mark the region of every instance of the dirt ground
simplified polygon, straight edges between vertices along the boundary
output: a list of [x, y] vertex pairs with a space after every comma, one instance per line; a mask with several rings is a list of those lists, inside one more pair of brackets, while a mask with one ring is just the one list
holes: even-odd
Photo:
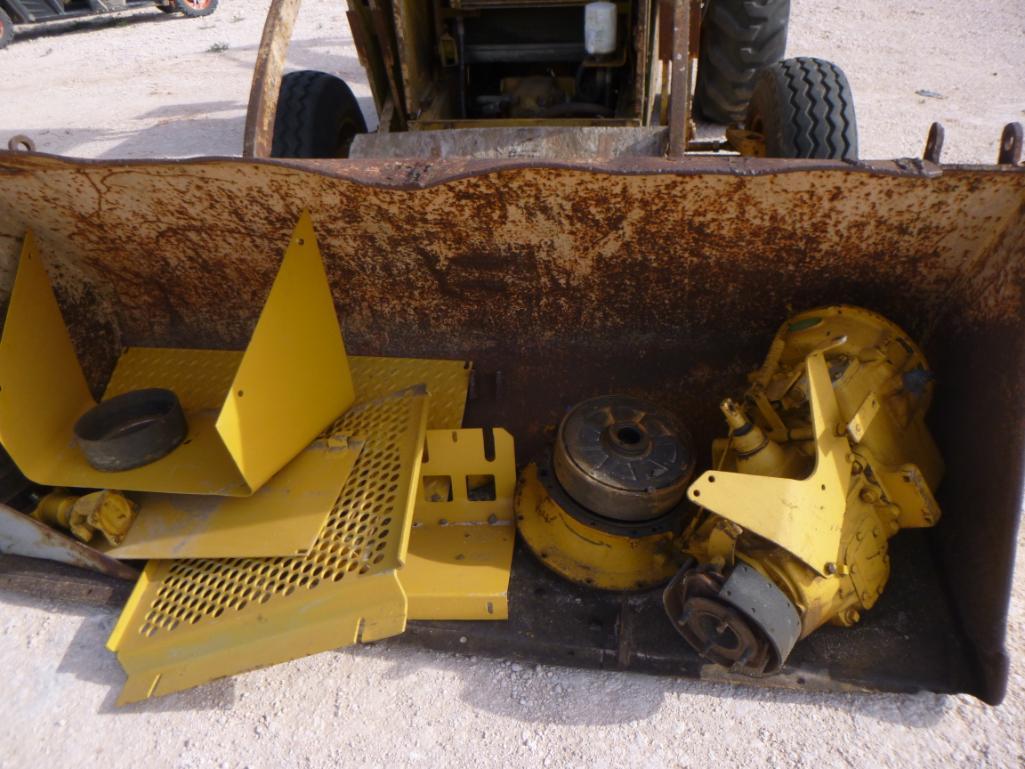
[[[5, 692], [0, 703], [0, 766], [250, 767], [543, 766], [563, 767], [842, 766], [1025, 766], [1025, 575], [1019, 573], [1014, 584], [1008, 643], [1013, 662], [1008, 699], [996, 710], [967, 697], [826, 695], [763, 690], [616, 673], [597, 673], [419, 651], [386, 643], [314, 656], [119, 710], [113, 705], [124, 675], [103, 644], [116, 619], [114, 611], [35, 603], [15, 595], [0, 595], [0, 668], [5, 671]], [[73, 25], [66, 34], [22, 27], [14, 44], [0, 53], [0, 141], [17, 132], [32, 135], [41, 151], [101, 158], [238, 154], [252, 66], [267, 0], [224, 0], [217, 15], [192, 21], [147, 10]], [[863, 158], [920, 156], [930, 121], [941, 120], [947, 131], [946, 161], [993, 162], [1002, 125], [1025, 118], [1025, 1], [819, 3], [794, 0], [788, 55], [819, 55], [845, 68], [856, 95]], [[340, 0], [307, 0], [290, 54], [291, 66], [331, 70], [348, 79], [369, 109], [368, 88], [352, 48]]]

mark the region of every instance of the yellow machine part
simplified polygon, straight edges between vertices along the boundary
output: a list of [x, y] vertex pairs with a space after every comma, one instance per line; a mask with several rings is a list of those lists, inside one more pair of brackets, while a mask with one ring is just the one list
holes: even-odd
[[516, 491], [517, 526], [529, 548], [550, 568], [572, 582], [602, 589], [620, 591], [645, 589], [664, 582], [675, 573], [680, 564], [673, 547], [673, 531], [658, 531], [645, 535], [629, 536], [612, 533], [596, 526], [586, 524], [572, 515], [552, 496], [551, 489], [543, 480], [537, 463], [531, 463], [521, 472]]
[[508, 589], [515, 536], [513, 502], [516, 480], [514, 438], [506, 430], [494, 429], [491, 457], [486, 449], [483, 429], [456, 430], [429, 430], [417, 493], [408, 562], [399, 573], [400, 582], [407, 593], [410, 619], [506, 619], [508, 615]]
[[[295, 556], [304, 554], [313, 545], [324, 526], [363, 446], [362, 439], [337, 434], [318, 438], [252, 496], [243, 498], [147, 493], [133, 495], [141, 510], [122, 544], [105, 552], [117, 558], [162, 559]], [[428, 427], [453, 428], [461, 425], [471, 370], [470, 363], [457, 360], [410, 359], [366, 356], [349, 357], [355, 389], [363, 403], [420, 383], [426, 384], [429, 395]], [[134, 362], [140, 369], [179, 371], [174, 351], [136, 348], [122, 360]], [[236, 370], [243, 353], [231, 351], [203, 351], [206, 377], [211, 382]], [[120, 391], [133, 387], [119, 378], [110, 385]], [[168, 366], [159, 366], [160, 360], [168, 360]], [[121, 366], [122, 375], [131, 370]], [[138, 373], [130, 378], [140, 380]]]
[[407, 600], [397, 575], [407, 556], [418, 477], [426, 431], [427, 399], [425, 388], [420, 386], [353, 408], [332, 427], [332, 431], [367, 437], [364, 449], [319, 539], [306, 555], [292, 558], [150, 561], [107, 643], [129, 675], [118, 703], [131, 702], [188, 688], [209, 680], [361, 641], [370, 641], [401, 633], [406, 626]]
[[121, 559], [177, 559], [292, 556], [306, 553], [320, 535], [364, 445], [364, 440], [338, 434], [319, 438], [250, 497], [227, 497], [146, 493], [133, 495], [139, 506], [139, 514], [119, 545], [103, 550], [107, 555]]
[[244, 496], [250, 495], [315, 439], [320, 432], [355, 401], [352, 379], [330, 289], [309, 215], [305, 213], [299, 219], [251, 340], [232, 368], [224, 368], [229, 358], [205, 350], [126, 350], [119, 360], [103, 397], [150, 385], [171, 388], [181, 401], [189, 427], [188, 437], [176, 450], [155, 462], [130, 470], [103, 473], [90, 467], [75, 443], [72, 426], [94, 404], [31, 231], [26, 234], [0, 346], [0, 441], [23, 473], [32, 481], [48, 486]]
[[84, 542], [92, 542], [97, 531], [113, 546], [122, 542], [135, 521], [138, 510], [137, 505], [118, 492], [106, 490], [80, 495], [59, 489], [51, 492], [42, 498], [30, 515], [35, 519], [53, 526], [70, 531], [72, 535]]
[[[919, 347], [889, 320], [861, 308], [837, 306], [801, 313], [784, 324], [774, 340], [764, 366], [753, 374], [739, 423], [732, 421], [729, 402], [723, 405], [731, 425], [731, 438], [712, 447], [718, 468], [704, 473], [689, 489], [691, 499], [712, 512], [687, 542], [687, 552], [701, 562], [726, 568], [741, 560], [775, 583], [798, 610], [803, 638], [826, 622], [852, 626], [877, 601], [890, 574], [887, 539], [904, 527], [933, 525], [941, 514], [932, 492], [943, 471], [942, 459], [923, 421], [932, 395], [932, 376]], [[803, 453], [813, 468], [807, 478], [784, 477], [795, 467], [790, 459]], [[753, 466], [761, 475], [733, 471]], [[758, 465], [761, 457], [775, 458]]]

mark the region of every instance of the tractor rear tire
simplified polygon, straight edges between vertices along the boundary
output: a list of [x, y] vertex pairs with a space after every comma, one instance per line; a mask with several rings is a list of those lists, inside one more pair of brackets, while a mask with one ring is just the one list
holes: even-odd
[[763, 136], [768, 157], [783, 158], [806, 158], [856, 160], [858, 156], [858, 139], [854, 103], [851, 88], [842, 70], [831, 62], [809, 57], [782, 60], [760, 71], [756, 79], [744, 127]]
[[9, 15], [5, 12], [3, 8], [0, 8], [0, 49], [4, 48], [11, 43], [14, 35], [13, 22]]
[[281, 158], [343, 158], [348, 156], [349, 148], [355, 135], [367, 132], [366, 123], [356, 98], [347, 84], [339, 78], [319, 71], [305, 70], [286, 74], [282, 81], [276, 113], [271, 156]]
[[702, 22], [694, 103], [697, 115], [713, 122], [728, 125], [738, 124], [743, 120], [758, 71], [782, 59], [785, 52], [791, 0], [708, 0]]
[[186, 17], [193, 18], [207, 16], [213, 13], [218, 8], [219, 0], [174, 0], [173, 5], [173, 10], [182, 12]]

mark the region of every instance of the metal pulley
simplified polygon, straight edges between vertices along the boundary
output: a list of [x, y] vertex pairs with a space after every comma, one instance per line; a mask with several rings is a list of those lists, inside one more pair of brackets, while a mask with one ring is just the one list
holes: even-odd
[[603, 396], [585, 401], [572, 408], [560, 424], [554, 446], [523, 469], [516, 490], [517, 525], [524, 541], [546, 566], [570, 581], [607, 590], [636, 590], [663, 584], [680, 566], [673, 544], [689, 508], [683, 497], [694, 468], [694, 455], [688, 431], [679, 428], [672, 416], [636, 399], [624, 396]]
[[801, 621], [797, 610], [783, 592], [757, 571], [743, 562], [738, 562], [727, 577], [710, 565], [702, 565], [692, 562], [689, 568], [682, 569], [666, 588], [664, 595], [665, 606], [678, 632], [707, 660], [747, 675], [767, 675], [778, 671], [801, 634]]
[[676, 506], [683, 497], [694, 467], [694, 460], [689, 435], [675, 426], [672, 416], [632, 397], [609, 395], [589, 399], [578, 404], [569, 412], [560, 425], [553, 455], [554, 470], [559, 483], [575, 501], [593, 513], [618, 521], [634, 522], [654, 519]]

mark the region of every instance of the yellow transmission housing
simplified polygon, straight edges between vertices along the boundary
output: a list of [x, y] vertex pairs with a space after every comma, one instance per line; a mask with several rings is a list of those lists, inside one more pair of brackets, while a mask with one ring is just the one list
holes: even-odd
[[933, 376], [920, 349], [899, 327], [871, 311], [849, 306], [832, 306], [799, 314], [779, 328], [762, 368], [750, 375], [750, 386], [741, 405], [728, 399], [721, 404], [731, 435], [713, 442], [713, 467], [689, 486], [688, 497], [707, 511], [696, 523], [684, 546], [691, 559], [665, 590], [665, 606], [677, 630], [708, 659], [745, 673], [762, 674], [779, 670], [796, 641], [828, 622], [850, 627], [877, 601], [890, 574], [887, 539], [902, 528], [933, 526], [941, 514], [933, 494], [943, 472], [942, 459], [923, 421], [932, 398]]

